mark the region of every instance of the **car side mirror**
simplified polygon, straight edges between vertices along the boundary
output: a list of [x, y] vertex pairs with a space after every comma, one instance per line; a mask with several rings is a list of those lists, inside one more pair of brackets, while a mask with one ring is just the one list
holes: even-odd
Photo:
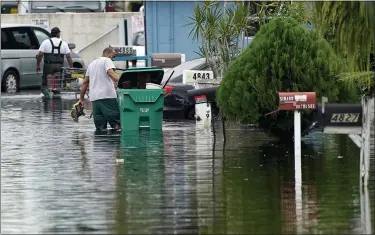
[[77, 46], [73, 43], [69, 43], [68, 45], [69, 49], [73, 49]]

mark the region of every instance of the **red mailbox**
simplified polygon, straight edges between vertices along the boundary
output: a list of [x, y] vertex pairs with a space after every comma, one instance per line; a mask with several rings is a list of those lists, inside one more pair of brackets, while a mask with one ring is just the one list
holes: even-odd
[[287, 110], [291, 111], [296, 110], [315, 110], [316, 108], [316, 92], [280, 92], [278, 93], [279, 99], [279, 110]]

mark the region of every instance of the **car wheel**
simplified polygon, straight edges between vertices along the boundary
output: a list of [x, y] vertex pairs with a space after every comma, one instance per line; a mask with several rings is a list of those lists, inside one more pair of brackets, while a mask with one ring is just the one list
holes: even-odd
[[1, 91], [4, 92], [12, 93], [20, 91], [19, 90], [19, 76], [17, 72], [13, 70], [8, 70], [4, 75], [2, 80], [2, 84]]
[[192, 106], [194, 107], [190, 107], [187, 111], [186, 114], [186, 118], [190, 120], [194, 120], [195, 118], [195, 106]]

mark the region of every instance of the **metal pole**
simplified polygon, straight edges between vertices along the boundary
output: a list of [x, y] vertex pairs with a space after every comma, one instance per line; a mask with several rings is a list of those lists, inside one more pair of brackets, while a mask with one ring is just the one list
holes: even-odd
[[301, 115], [300, 111], [296, 111], [298, 110], [294, 111], [294, 150], [295, 158], [301, 158]]
[[[147, 18], [146, 16], [147, 12], [146, 8], [147, 4], [147, 1], [144, 1], [143, 4], [143, 15], [142, 13], [144, 27], [144, 31], [145, 45], [144, 44], [145, 48], [145, 55], [148, 55], [148, 51], [146, 50], [148, 50], [147, 39]], [[150, 62], [149, 63], [149, 59], [148, 58], [145, 62], [145, 66], [147, 67]], [[156, 22], [155, 23], [156, 25]]]
[[372, 114], [374, 107], [374, 99], [369, 98], [364, 95], [362, 97], [362, 106], [363, 114], [362, 121], [363, 119], [361, 137], [362, 139], [360, 157], [360, 182], [362, 186], [362, 182], [364, 187], [367, 187], [368, 183], [369, 176], [370, 160], [370, 153], [371, 145], [370, 141], [371, 135], [371, 121]]
[[301, 146], [301, 115], [300, 111], [296, 110], [295, 112], [294, 110], [294, 140], [295, 174], [295, 205], [297, 233], [301, 233], [302, 227], [302, 215], [303, 217], [302, 208], [302, 179]]

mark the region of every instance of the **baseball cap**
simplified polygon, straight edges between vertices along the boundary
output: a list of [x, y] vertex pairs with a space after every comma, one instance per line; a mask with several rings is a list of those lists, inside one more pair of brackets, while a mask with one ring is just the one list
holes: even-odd
[[51, 34], [56, 34], [61, 32], [59, 28], [57, 27], [55, 27], [51, 29]]

